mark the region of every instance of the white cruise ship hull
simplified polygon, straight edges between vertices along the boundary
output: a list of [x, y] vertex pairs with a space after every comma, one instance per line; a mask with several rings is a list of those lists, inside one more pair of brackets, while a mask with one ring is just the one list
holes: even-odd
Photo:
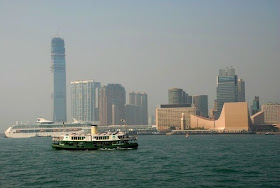
[[72, 132], [74, 131], [68, 132], [63, 131], [61, 132], [41, 132], [35, 133], [37, 132], [21, 133], [11, 132], [5, 131], [5, 137], [10, 138], [23, 138], [40, 137], [55, 137], [70, 133], [80, 133], [84, 131], [84, 130], [80, 131], [76, 131]]

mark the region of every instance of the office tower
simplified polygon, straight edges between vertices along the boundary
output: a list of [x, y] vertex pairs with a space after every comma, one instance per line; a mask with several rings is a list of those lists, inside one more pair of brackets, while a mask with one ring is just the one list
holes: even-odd
[[[135, 124], [142, 125], [147, 125], [148, 123], [148, 102], [147, 95], [146, 93], [134, 92], [130, 92], [129, 95], [129, 105], [134, 105], [139, 107], [140, 109], [140, 113], [138, 115], [140, 118], [136, 122], [134, 121]], [[129, 117], [127, 112], [127, 114], [127, 120]], [[137, 111], [139, 110], [135, 110], [135, 114]], [[137, 109], [136, 107], [135, 109]]]
[[238, 85], [237, 83], [238, 87], [238, 102], [245, 102], [245, 83], [243, 79], [238, 79]]
[[100, 86], [100, 82], [96, 82], [92, 80], [85, 80], [81, 81], [75, 81], [71, 82], [71, 100], [72, 118], [74, 118], [77, 120], [91, 122], [95, 121], [99, 121], [99, 116], [98, 97]]
[[125, 111], [126, 95], [124, 87], [123, 87], [119, 84], [109, 84], [106, 86], [104, 86], [100, 88], [99, 97], [99, 116], [100, 124], [103, 125], [118, 125], [122, 122], [120, 122], [121, 119], [125, 119]]
[[255, 99], [253, 101], [252, 111], [252, 115], [253, 115], [260, 111], [259, 100], [259, 96], [255, 96]]
[[208, 95], [195, 95], [197, 96], [193, 96], [193, 103], [197, 110], [197, 114], [203, 117], [208, 117]]
[[270, 103], [268, 104], [262, 105], [261, 108], [264, 113], [264, 123], [267, 124], [280, 124], [280, 104], [274, 104]]
[[222, 109], [225, 102], [237, 102], [238, 100], [238, 93], [237, 80], [238, 78], [236, 74], [235, 76], [235, 69], [231, 67], [227, 67], [226, 69], [220, 69], [219, 72], [219, 76], [217, 76], [217, 113], [215, 119], [217, 119], [220, 115]]
[[170, 88], [172, 89], [168, 89], [168, 96], [169, 104], [183, 104], [187, 103], [188, 99], [188, 94], [184, 91], [182, 90], [184, 89], [176, 88]]
[[53, 101], [52, 105], [53, 111], [53, 121], [62, 122], [67, 121], [66, 100], [66, 80], [65, 59], [65, 53], [64, 40], [60, 38], [53, 38], [51, 42], [51, 68], [53, 81], [52, 94], [51, 96]]

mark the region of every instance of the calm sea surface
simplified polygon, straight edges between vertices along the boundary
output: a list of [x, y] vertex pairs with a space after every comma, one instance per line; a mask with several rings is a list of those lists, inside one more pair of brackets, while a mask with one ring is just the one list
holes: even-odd
[[168, 136], [164, 135], [150, 136], [144, 136], [138, 135], [139, 148], [135, 150], [89, 151], [60, 151], [51, 149], [51, 138], [8, 139], [0, 138], [0, 187], [88, 187], [207, 187], [280, 187], [280, 135], [192, 135], [188, 138], [182, 135], [176, 135]]

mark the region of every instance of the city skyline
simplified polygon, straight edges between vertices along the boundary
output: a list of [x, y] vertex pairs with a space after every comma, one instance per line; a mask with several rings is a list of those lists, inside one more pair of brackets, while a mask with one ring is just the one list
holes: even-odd
[[246, 100], [251, 106], [254, 96], [259, 96], [261, 105], [269, 102], [280, 103], [280, 88], [276, 86], [279, 79], [278, 69], [280, 69], [279, 58], [280, 43], [279, 30], [279, 1], [212, 1], [208, 2], [202, 1], [151, 1], [131, 2], [127, 1], [111, 2], [87, 1], [80, 3], [72, 1], [49, 2], [28, 0], [23, 2], [17, 1], [0, 1], [0, 19], [4, 26], [0, 31], [0, 49], [2, 53], [0, 57], [0, 67], [3, 72], [0, 77], [3, 89], [0, 95], [1, 101], [0, 113], [2, 114], [0, 129], [1, 132], [17, 121], [27, 121], [34, 122], [38, 116], [52, 119], [50, 92], [51, 85], [50, 56], [50, 39], [58, 35], [65, 40], [66, 46], [67, 76], [66, 80], [67, 94], [67, 116], [71, 118], [70, 82], [76, 80], [98, 80], [104, 85], [111, 83], [118, 83], [124, 86], [127, 92], [132, 91], [144, 91], [149, 97], [149, 116], [159, 104], [168, 104], [168, 88], [181, 88], [190, 95], [208, 95], [209, 109], [213, 107], [213, 102], [216, 98], [216, 77], [220, 68], [232, 66], [236, 69], [236, 74], [246, 82]]

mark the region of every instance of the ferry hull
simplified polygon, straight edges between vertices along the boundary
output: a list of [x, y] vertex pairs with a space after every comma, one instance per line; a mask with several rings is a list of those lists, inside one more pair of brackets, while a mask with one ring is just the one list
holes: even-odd
[[94, 144], [90, 142], [89, 143], [85, 143], [82, 145], [71, 145], [55, 143], [52, 144], [52, 148], [60, 150], [102, 150], [119, 149], [137, 149], [138, 147], [138, 143], [131, 143], [119, 145], [101, 145], [99, 146]]

